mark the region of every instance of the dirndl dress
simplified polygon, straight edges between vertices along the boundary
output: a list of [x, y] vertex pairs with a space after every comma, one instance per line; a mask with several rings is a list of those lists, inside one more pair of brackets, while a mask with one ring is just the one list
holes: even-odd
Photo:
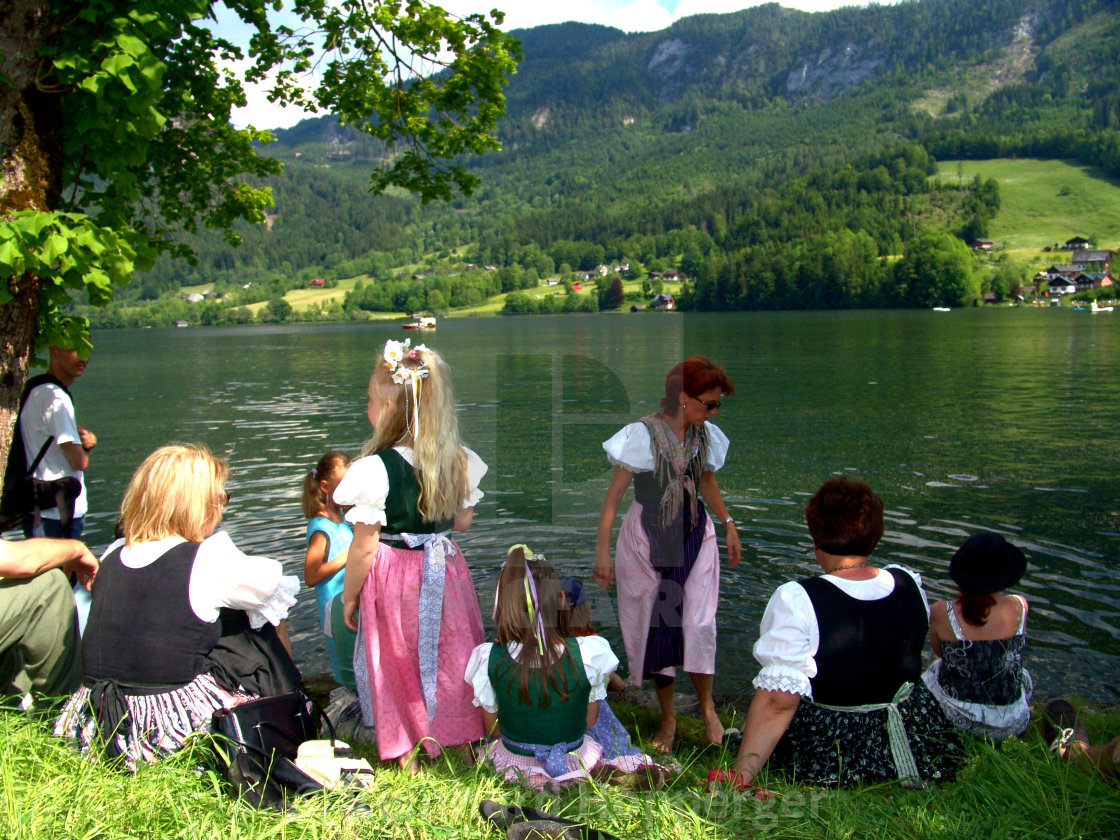
[[[715, 674], [716, 618], [719, 594], [719, 548], [714, 527], [698, 496], [699, 477], [705, 472], [718, 470], [724, 465], [730, 441], [716, 425], [707, 422], [681, 445], [660, 432], [658, 425], [665, 422], [656, 414], [626, 426], [602, 445], [611, 464], [635, 473], [635, 499], [624, 517], [617, 540], [615, 554], [620, 628], [629, 664], [629, 683], [636, 687], [653, 674], [673, 677], [678, 666], [690, 673]], [[662, 499], [675, 498], [675, 514], [662, 517]]]
[[[396, 447], [354, 461], [333, 495], [337, 504], [351, 506], [346, 515], [350, 523], [382, 526], [377, 552], [359, 599], [359, 631], [354, 653], [354, 673], [364, 726], [376, 728], [378, 750], [382, 761], [401, 757], [420, 743], [431, 757], [445, 747], [478, 741], [483, 735], [481, 716], [471, 701], [471, 688], [462, 679], [471, 652], [484, 638], [478, 597], [464, 556], [444, 526], [440, 531], [418, 518], [418, 490], [410, 447]], [[484, 496], [477, 486], [488, 468], [475, 453], [466, 448], [471, 492], [463, 507], [472, 507]]]
[[[295, 603], [300, 584], [294, 576], [284, 576], [278, 561], [242, 554], [223, 531], [194, 546], [177, 537], [125, 547], [123, 539], [107, 548], [94, 587], [90, 623], [83, 641], [87, 680], [64, 704], [54, 725], [54, 733], [75, 743], [86, 754], [96, 745], [131, 771], [179, 748], [193, 735], [210, 731], [213, 712], [263, 696], [299, 689], [300, 675], [274, 629]], [[153, 653], [168, 648], [168, 641], [179, 637], [208, 639], [196, 656], [198, 674], [188, 681], [183, 663]], [[134, 675], [128, 679], [113, 674]]]
[[1015, 635], [1007, 639], [966, 641], [950, 603], [946, 612], [956, 640], [942, 642], [942, 657], [934, 662], [922, 676], [923, 682], [939, 702], [945, 714], [958, 730], [977, 736], [1002, 740], [1025, 731], [1030, 722], [1030, 699], [1033, 693], [1033, 680], [1022, 661], [1025, 639], [1026, 608], [1021, 604], [1020, 623]]
[[[657, 766], [651, 758], [627, 742], [621, 744], [616, 727], [626, 733], [605, 703], [606, 684], [619, 662], [606, 639], [599, 636], [586, 636], [567, 640], [578, 645], [579, 656], [586, 679], [586, 694], [572, 691], [567, 699], [553, 692], [549, 703], [579, 705], [578, 713], [585, 715], [588, 703], [599, 700], [599, 724], [609, 736], [609, 743], [605, 745], [594, 737], [591, 729], [569, 742], [547, 744], [511, 741], [506, 737], [498, 737], [487, 744], [483, 756], [506, 781], [523, 783], [538, 790], [557, 790], [592, 778], [601, 769], [608, 768], [623, 773], [632, 773], [642, 767]], [[493, 643], [483, 643], [473, 651], [465, 673], [465, 680], [473, 688], [475, 704], [498, 716], [500, 728], [504, 720], [512, 727], [518, 720], [529, 719], [540, 713], [533, 707], [517, 704], [500, 706], [489, 668]], [[514, 660], [522, 649], [518, 643], [509, 643], [505, 648]]]

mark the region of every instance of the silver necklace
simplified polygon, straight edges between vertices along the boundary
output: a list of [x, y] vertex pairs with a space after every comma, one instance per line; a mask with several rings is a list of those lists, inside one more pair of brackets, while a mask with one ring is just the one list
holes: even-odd
[[870, 562], [862, 562], [862, 563], [838, 566], [826, 574], [835, 574], [836, 572], [853, 569], [861, 568], [870, 566]]

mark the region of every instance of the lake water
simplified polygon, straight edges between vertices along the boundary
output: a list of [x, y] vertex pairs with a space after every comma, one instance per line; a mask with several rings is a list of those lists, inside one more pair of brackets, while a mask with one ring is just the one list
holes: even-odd
[[[874, 557], [920, 570], [932, 599], [951, 594], [947, 560], [967, 535], [981, 529], [999, 530], [1025, 550], [1031, 563], [1019, 589], [1031, 600], [1029, 661], [1040, 699], [1068, 690], [1099, 701], [1120, 701], [1120, 584], [1114, 571], [1120, 545], [1117, 438], [1120, 427], [1120, 315], [1045, 309], [801, 313], [633, 314], [446, 320], [421, 339], [445, 354], [453, 369], [464, 439], [491, 465], [473, 527], [461, 540], [483, 604], [489, 604], [505, 547], [519, 541], [541, 550], [564, 572], [590, 578], [598, 510], [611, 472], [599, 444], [623, 424], [656, 409], [666, 370], [686, 355], [702, 352], [725, 364], [738, 389], [714, 418], [733, 441], [728, 466], [717, 475], [729, 507], [739, 521], [745, 561], [723, 573], [717, 693], [744, 692], [757, 669], [750, 655], [766, 600], [779, 583], [817, 572], [801, 510], [820, 482], [838, 471], [864, 478], [882, 495], [888, 510], [887, 532]], [[324, 450], [338, 448], [356, 453], [369, 431], [364, 412], [364, 390], [381, 341], [409, 336], [395, 324], [379, 324], [101, 332], [85, 376], [74, 385], [79, 420], [101, 439], [90, 468], [88, 541], [101, 547], [110, 540], [117, 505], [131, 471], [157, 444], [200, 440], [231, 459], [233, 496], [223, 525], [246, 551], [277, 557], [294, 574], [302, 569], [305, 523], [298, 508], [302, 477]], [[297, 656], [306, 671], [328, 670], [314, 622], [314, 597], [305, 590], [290, 623]], [[592, 606], [601, 630], [618, 645], [612, 600], [596, 593]]]

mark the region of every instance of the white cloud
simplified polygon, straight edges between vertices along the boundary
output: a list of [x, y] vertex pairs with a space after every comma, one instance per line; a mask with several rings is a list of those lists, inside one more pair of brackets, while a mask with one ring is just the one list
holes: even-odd
[[[626, 32], [646, 32], [663, 30], [680, 18], [701, 14], [726, 14], [760, 4], [764, 0], [569, 0], [563, 3], [543, 3], [538, 0], [450, 0], [440, 4], [454, 14], [463, 15], [476, 12], [486, 12], [496, 7], [505, 12], [504, 30], [532, 28], [537, 26], [574, 21], [612, 26]], [[289, 127], [309, 115], [296, 109], [281, 109], [267, 101], [265, 87], [247, 86], [248, 106], [235, 111], [234, 120], [237, 125], [253, 125], [259, 128]], [[846, 6], [867, 6], [870, 0], [780, 0], [782, 6], [808, 12], [826, 11]], [[245, 29], [229, 21], [228, 17], [219, 21], [216, 30], [232, 38]], [[876, 0], [881, 5], [890, 5], [901, 0]]]

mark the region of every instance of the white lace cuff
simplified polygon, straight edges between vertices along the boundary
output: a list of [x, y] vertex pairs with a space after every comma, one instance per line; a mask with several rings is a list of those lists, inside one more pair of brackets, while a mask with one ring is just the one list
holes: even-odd
[[759, 690], [767, 690], [785, 692], [812, 698], [812, 692], [810, 680], [804, 673], [794, 667], [779, 665], [768, 665], [762, 669], [753, 681], [753, 686]]
[[280, 578], [275, 592], [259, 609], [247, 611], [251, 628], [255, 630], [260, 629], [266, 623], [277, 625], [288, 616], [290, 610], [296, 603], [296, 597], [301, 588], [299, 579], [294, 576], [285, 575]]
[[387, 521], [384, 510], [378, 507], [363, 505], [356, 505], [348, 510], [345, 515], [346, 521], [353, 525], [360, 524], [373, 526], [378, 525], [384, 527], [387, 523]]

